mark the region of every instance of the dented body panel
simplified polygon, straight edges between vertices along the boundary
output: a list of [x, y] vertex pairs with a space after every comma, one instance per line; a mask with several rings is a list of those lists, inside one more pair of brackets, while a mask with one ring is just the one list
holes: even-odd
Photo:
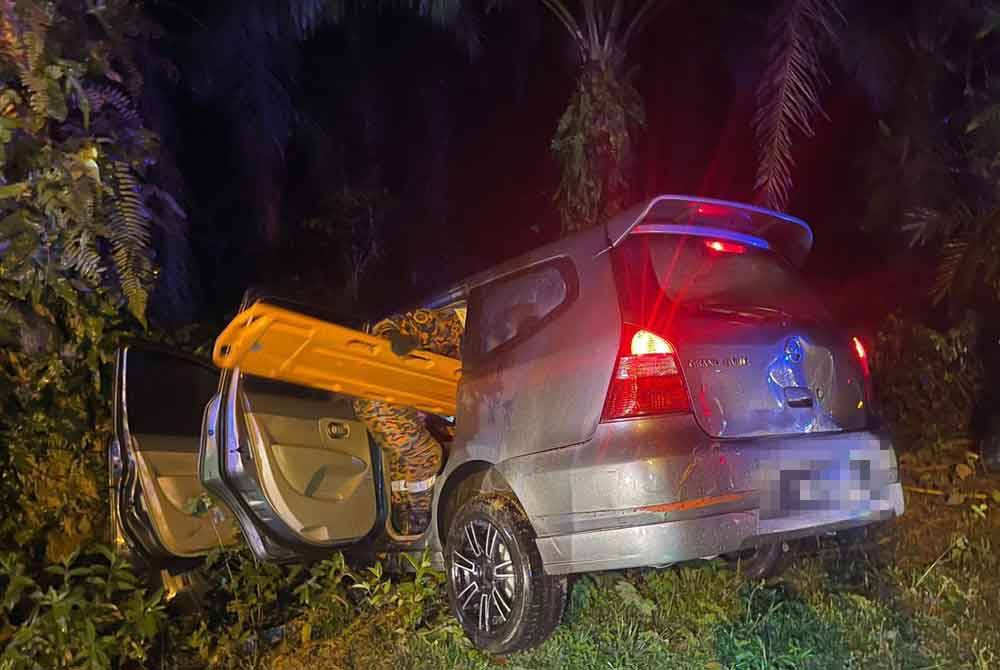
[[869, 432], [763, 439], [717, 440], [707, 435], [689, 415], [602, 424], [593, 439], [583, 444], [505, 461], [498, 467], [524, 507], [538, 535], [538, 546], [550, 572], [573, 572], [669, 563], [736, 551], [747, 546], [804, 533], [815, 534], [890, 518], [904, 511], [893, 450], [887, 440]]

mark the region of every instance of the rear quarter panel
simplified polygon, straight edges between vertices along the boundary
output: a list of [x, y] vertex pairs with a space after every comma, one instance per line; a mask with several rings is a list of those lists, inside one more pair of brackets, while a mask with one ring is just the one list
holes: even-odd
[[605, 245], [599, 229], [565, 239], [510, 262], [472, 288], [468, 319], [470, 329], [499, 316], [483, 313], [482, 300], [475, 299], [507, 277], [537, 265], [567, 259], [575, 275], [575, 295], [553, 319], [512, 346], [500, 348], [479, 360], [463, 361], [463, 376], [458, 389], [456, 456], [448, 465], [453, 468], [466, 460], [482, 460], [493, 463], [521, 455], [584, 442], [594, 434], [600, 418], [617, 351], [620, 334], [620, 313], [610, 259], [607, 253], [600, 253]]

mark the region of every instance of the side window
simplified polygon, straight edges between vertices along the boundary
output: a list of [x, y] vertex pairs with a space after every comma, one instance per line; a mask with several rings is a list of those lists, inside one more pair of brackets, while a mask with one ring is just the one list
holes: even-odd
[[505, 277], [476, 289], [472, 297], [473, 308], [470, 312], [470, 323], [466, 333], [466, 347], [463, 353], [463, 359], [481, 360], [500, 349], [530, 335], [538, 330], [569, 302], [575, 289], [575, 280], [570, 262], [565, 260], [547, 264]]
[[216, 391], [219, 377], [218, 371], [185, 358], [157, 351], [130, 346], [126, 360], [125, 399], [130, 431], [135, 434], [190, 436], [200, 436], [203, 409]]

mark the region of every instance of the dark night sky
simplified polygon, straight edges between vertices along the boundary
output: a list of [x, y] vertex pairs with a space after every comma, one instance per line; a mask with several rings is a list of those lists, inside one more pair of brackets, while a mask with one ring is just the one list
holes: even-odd
[[[342, 26], [327, 25], [303, 44], [286, 46], [293, 107], [312, 125], [294, 134], [276, 177], [282, 235], [276, 244], [263, 244], [255, 220], [260, 194], [252, 181], [242, 177], [247, 158], [225, 102], [179, 94], [174, 145], [192, 204], [192, 239], [203, 288], [204, 311], [214, 316], [234, 310], [242, 289], [250, 283], [293, 284], [314, 299], [337, 301], [333, 249], [320, 249], [300, 234], [295, 224], [328, 192], [377, 164], [383, 183], [400, 202], [388, 234], [388, 253], [361, 297], [377, 311], [418, 298], [442, 284], [553, 239], [560, 226], [552, 201], [559, 175], [548, 144], [573, 86], [574, 55], [560, 28], [533, 2], [485, 18], [481, 25], [484, 46], [472, 57], [451, 38], [418, 19], [388, 16]], [[754, 161], [751, 125], [755, 87], [763, 54], [759, 32], [766, 14], [757, 9], [743, 15], [680, 3], [671, 6], [641, 39], [634, 57], [636, 84], [646, 103], [647, 126], [639, 133], [634, 198], [665, 192], [681, 192], [739, 200], [752, 199]], [[873, 317], [898, 298], [888, 276], [906, 282], [905, 275], [883, 271], [890, 241], [867, 237], [857, 226], [865, 197], [856, 165], [861, 149], [874, 140], [877, 120], [860, 88], [834, 68], [824, 101], [830, 120], [817, 122], [817, 137], [798, 144], [796, 185], [789, 211], [812, 223], [817, 243], [806, 272], [833, 301], [853, 308], [858, 289], [886, 304], [872, 307]], [[185, 42], [219, 29], [223, 17], [239, 5], [182, 3], [198, 20], [159, 6], [175, 51], [190, 59]], [[377, 137], [374, 161], [361, 140], [367, 122]]]

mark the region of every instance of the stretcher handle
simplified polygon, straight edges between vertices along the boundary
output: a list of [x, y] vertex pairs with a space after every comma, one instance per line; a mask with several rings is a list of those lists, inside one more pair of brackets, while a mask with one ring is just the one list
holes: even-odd
[[274, 318], [270, 316], [257, 316], [252, 307], [242, 313], [242, 318], [236, 318], [230, 322], [216, 340], [213, 349], [213, 361], [219, 368], [228, 369], [235, 368], [243, 357], [274, 322]]

